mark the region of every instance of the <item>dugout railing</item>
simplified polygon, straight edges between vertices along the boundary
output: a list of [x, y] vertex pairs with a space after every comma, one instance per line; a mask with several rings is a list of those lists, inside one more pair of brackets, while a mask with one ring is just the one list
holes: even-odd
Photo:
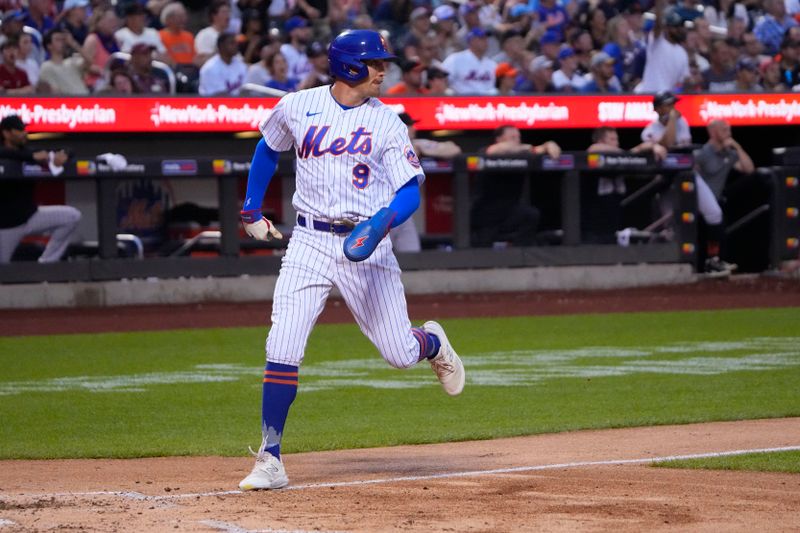
[[[428, 175], [449, 177], [452, 181], [453, 207], [452, 251], [428, 250], [415, 254], [398, 254], [401, 267], [410, 270], [431, 269], [695, 262], [697, 242], [697, 218], [691, 155], [683, 153], [670, 154], [663, 162], [656, 162], [648, 154], [591, 154], [584, 152], [566, 152], [556, 160], [546, 157], [491, 157], [475, 154], [461, 156], [449, 162], [422, 160]], [[62, 175], [55, 179], [39, 166], [0, 161], [0, 179], [88, 180], [95, 185], [97, 215], [97, 257], [42, 265], [29, 261], [0, 265], [0, 284], [43, 281], [81, 281], [155, 277], [162, 278], [276, 274], [279, 268], [281, 255], [253, 256], [240, 254], [242, 243], [239, 220], [240, 189], [249, 169], [247, 160], [199, 158], [188, 160], [154, 159], [130, 160], [126, 168], [115, 170], [101, 161], [91, 160], [70, 161]], [[215, 257], [148, 257], [144, 260], [119, 256], [116, 191], [120, 183], [132, 179], [178, 179], [183, 178], [216, 180], [219, 212], [219, 237]], [[580, 221], [580, 197], [581, 177], [592, 173], [631, 176], [642, 183], [650, 183], [655, 175], [669, 176], [677, 199], [672, 220], [675, 233], [671, 242], [641, 243], [629, 246], [581, 244]], [[560, 222], [559, 245], [500, 249], [475, 249], [469, 247], [471, 181], [478, 172], [520, 173], [556, 184], [557, 195], [545, 201], [557, 203]], [[773, 211], [772, 222], [775, 253], [771, 255], [772, 262], [786, 257], [790, 251], [779, 252], [778, 240], [790, 244], [797, 239], [791, 218], [775, 216]], [[777, 168], [772, 174], [777, 204], [787, 213], [796, 208], [796, 192], [778, 187], [778, 176], [786, 173]], [[294, 160], [280, 159], [278, 172], [292, 182]]]

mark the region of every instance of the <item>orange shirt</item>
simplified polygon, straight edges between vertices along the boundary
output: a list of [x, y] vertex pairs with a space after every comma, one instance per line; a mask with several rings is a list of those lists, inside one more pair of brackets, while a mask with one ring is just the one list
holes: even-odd
[[401, 81], [387, 90], [386, 94], [399, 96], [400, 95], [412, 96], [417, 95], [423, 95], [429, 92], [426, 88], [422, 88], [418, 91], [408, 87], [406, 83]]
[[191, 64], [195, 56], [194, 37], [189, 31], [182, 31], [176, 34], [166, 29], [161, 29], [159, 34], [169, 56], [178, 64]]

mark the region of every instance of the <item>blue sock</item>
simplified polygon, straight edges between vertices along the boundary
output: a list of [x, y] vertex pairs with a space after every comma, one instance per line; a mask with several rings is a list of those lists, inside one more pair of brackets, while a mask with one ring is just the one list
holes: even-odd
[[267, 362], [264, 374], [262, 397], [262, 419], [263, 449], [280, 460], [280, 445], [285, 423], [289, 409], [297, 394], [298, 378], [298, 367], [279, 363]]
[[421, 328], [412, 328], [411, 330], [413, 335], [414, 335], [420, 346], [420, 353], [419, 360], [433, 358], [439, 351], [441, 343], [437, 336], [427, 332]]

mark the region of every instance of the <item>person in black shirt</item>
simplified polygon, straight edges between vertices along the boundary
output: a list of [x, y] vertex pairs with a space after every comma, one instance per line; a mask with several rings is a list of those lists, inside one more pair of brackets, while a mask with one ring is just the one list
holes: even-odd
[[[79, 210], [69, 206], [37, 206], [34, 199], [34, 180], [22, 178], [21, 169], [17, 179], [0, 178], [0, 264], [10, 262], [14, 250], [25, 235], [50, 232], [50, 238], [44, 251], [38, 260], [42, 263], [58, 261], [64, 254], [81, 217]], [[61, 167], [69, 159], [65, 151], [50, 152], [43, 150], [34, 152], [27, 148], [27, 135], [23, 121], [17, 115], [8, 115], [0, 121], [0, 132], [2, 136], [3, 144], [0, 148], [0, 161], [7, 160], [9, 169], [16, 164], [28, 163]]]
[[[482, 172], [477, 177], [478, 194], [471, 210], [471, 229], [472, 247], [491, 247], [496, 242], [508, 242], [516, 246], [530, 246], [535, 244], [535, 237], [540, 215], [539, 210], [527, 202], [522, 202], [525, 175], [521, 173], [499, 172]], [[561, 148], [553, 141], [548, 141], [540, 145], [533, 145], [521, 142], [520, 129], [510, 125], [504, 125], [495, 130], [495, 142], [485, 149], [485, 154], [491, 156], [520, 156], [526, 154], [546, 154], [553, 158], [560, 157]]]

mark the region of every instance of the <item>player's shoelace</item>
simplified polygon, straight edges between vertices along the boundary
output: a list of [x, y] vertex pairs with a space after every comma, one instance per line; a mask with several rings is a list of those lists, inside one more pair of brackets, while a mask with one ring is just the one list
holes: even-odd
[[432, 360], [431, 362], [432, 366], [434, 366], [436, 373], [440, 373], [440, 369], [448, 373], [454, 373], [454, 366], [451, 362], [447, 362], [443, 357], [440, 361]]

